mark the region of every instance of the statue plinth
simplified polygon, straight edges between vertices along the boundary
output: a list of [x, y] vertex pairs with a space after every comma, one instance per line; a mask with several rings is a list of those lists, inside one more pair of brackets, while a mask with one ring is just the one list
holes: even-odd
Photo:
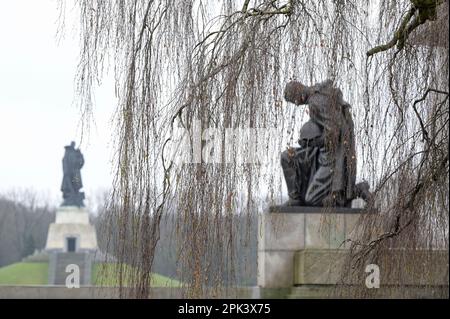
[[97, 249], [97, 241], [95, 227], [90, 224], [88, 211], [84, 207], [70, 206], [60, 206], [56, 213], [55, 223], [50, 224], [47, 238], [46, 249], [47, 251], [68, 252], [93, 251]]
[[46, 249], [49, 253], [49, 284], [54, 285], [64, 285], [67, 277], [66, 268], [69, 264], [74, 264], [78, 266], [80, 270], [80, 285], [89, 285], [91, 282], [91, 277], [93, 256], [97, 248], [97, 240], [96, 231], [94, 225], [90, 224], [88, 212], [86, 208], [77, 206], [60, 206], [56, 213], [55, 223], [50, 224], [47, 237]]
[[97, 239], [95, 227], [90, 224], [88, 211], [84, 206], [83, 201], [85, 197], [84, 192], [79, 191], [83, 188], [80, 171], [84, 164], [84, 158], [80, 150], [75, 148], [75, 142], [71, 142], [70, 145], [65, 146], [65, 153], [62, 161], [63, 167], [63, 179], [61, 187], [64, 201], [57, 211], [55, 221], [49, 227], [45, 249], [49, 254], [49, 271], [48, 282], [52, 285], [64, 285], [68, 275], [66, 271], [68, 266], [77, 266], [80, 274], [80, 284], [85, 285], [90, 284], [93, 259], [95, 251], [97, 250]]
[[[355, 227], [361, 215], [369, 213], [367, 210], [354, 208], [326, 207], [278, 206], [271, 206], [268, 212], [259, 216], [258, 231], [258, 286], [262, 288], [272, 288], [277, 289], [291, 287], [295, 285], [310, 283], [309, 281], [320, 282], [334, 281], [334, 276], [326, 271], [334, 268], [333, 263], [341, 260], [345, 250], [350, 247], [350, 243], [345, 240], [356, 238]], [[312, 262], [316, 258], [321, 259], [320, 267]]]

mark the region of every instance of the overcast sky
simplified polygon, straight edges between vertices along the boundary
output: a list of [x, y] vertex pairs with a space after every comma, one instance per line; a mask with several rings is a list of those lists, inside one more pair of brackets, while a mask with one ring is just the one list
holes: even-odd
[[[56, 206], [61, 196], [60, 188], [62, 177], [62, 167], [61, 162], [65, 146], [73, 140], [79, 143], [81, 138], [80, 113], [74, 102], [74, 79], [79, 51], [78, 36], [74, 30], [72, 21], [68, 21], [64, 39], [60, 42], [56, 41], [58, 13], [56, 0], [19, 0], [9, 1], [1, 0], [0, 5], [0, 39], [1, 43], [0, 60], [0, 194], [15, 189], [32, 189], [44, 195]], [[91, 128], [87, 141], [84, 136], [81, 148], [86, 160], [82, 173], [84, 188], [88, 195], [93, 193], [97, 189], [108, 188], [111, 183], [111, 127], [110, 123], [115, 107], [115, 101], [112, 81], [108, 81], [96, 93], [96, 107], [94, 111], [95, 126]], [[69, 13], [69, 17], [75, 17], [75, 13]]]

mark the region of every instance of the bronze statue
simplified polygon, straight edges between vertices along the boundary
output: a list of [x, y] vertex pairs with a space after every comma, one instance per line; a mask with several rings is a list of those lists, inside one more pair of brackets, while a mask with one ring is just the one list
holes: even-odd
[[63, 167], [63, 179], [61, 189], [63, 193], [63, 197], [64, 201], [62, 206], [76, 206], [80, 207], [84, 206], [83, 199], [84, 201], [84, 192], [80, 192], [80, 189], [83, 187], [81, 177], [81, 173], [80, 171], [84, 164], [84, 158], [80, 150], [75, 148], [75, 142], [71, 142], [71, 144], [65, 147], [65, 153], [62, 161]]
[[355, 185], [356, 175], [356, 156], [354, 136], [354, 127], [349, 104], [343, 100], [341, 90], [333, 86], [330, 80], [308, 87], [296, 81], [289, 82], [286, 86], [284, 93], [286, 101], [299, 105], [307, 104], [309, 108], [310, 120], [303, 125], [300, 132], [299, 147], [286, 150], [281, 155], [281, 162], [290, 198], [288, 205], [299, 206], [349, 206], [353, 198], [361, 197], [367, 201], [370, 195], [366, 181]]

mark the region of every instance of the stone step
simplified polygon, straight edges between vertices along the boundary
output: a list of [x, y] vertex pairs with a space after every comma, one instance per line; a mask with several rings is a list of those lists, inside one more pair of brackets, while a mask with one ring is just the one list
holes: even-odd
[[90, 255], [86, 253], [55, 253], [53, 257], [51, 269], [48, 270], [54, 273], [49, 273], [50, 284], [59, 285], [65, 285], [67, 276], [71, 274], [66, 271], [67, 265], [74, 264], [78, 266], [80, 271], [80, 284], [83, 285], [90, 284], [90, 276], [92, 268], [92, 259]]

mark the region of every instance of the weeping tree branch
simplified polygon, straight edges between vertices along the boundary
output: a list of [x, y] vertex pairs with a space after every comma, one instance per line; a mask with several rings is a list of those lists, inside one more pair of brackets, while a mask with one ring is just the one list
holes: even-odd
[[[246, 0], [241, 11], [235, 12], [228, 16], [220, 29], [209, 33], [199, 42], [194, 47], [194, 51], [203, 45], [205, 45], [207, 40], [215, 36], [222, 36], [233, 28], [236, 24], [241, 23], [246, 19], [250, 17], [265, 16], [266, 18], [270, 18], [275, 15], [283, 15], [290, 16], [292, 12], [295, 0], [289, 0], [289, 2], [279, 8], [275, 4], [277, 0], [270, 1], [269, 5], [276, 10], [270, 9], [248, 8], [250, 0]], [[243, 58], [248, 48], [250, 40], [245, 40], [240, 49], [227, 61], [225, 61], [211, 70], [196, 83], [191, 85], [191, 89], [198, 87], [203, 83], [211, 78], [212, 78], [228, 67], [237, 63], [239, 59]], [[191, 104], [193, 98], [191, 94], [187, 102], [180, 106], [172, 117], [171, 122], [172, 127], [176, 118], [182, 119], [181, 118], [182, 111]], [[229, 20], [238, 13], [243, 13], [243, 15], [229, 25], [227, 26]], [[269, 4], [264, 2], [258, 6], [261, 7]], [[217, 43], [221, 38], [213, 40]], [[285, 27], [287, 23], [280, 26], [281, 27]]]
[[421, 128], [424, 140], [426, 140], [429, 144], [430, 142], [429, 135], [427, 129], [426, 131], [425, 125], [415, 105], [423, 101], [424, 101], [430, 92], [436, 92], [434, 93], [449, 95], [449, 93], [445, 91], [428, 88], [422, 97], [414, 102], [412, 106], [415, 113], [419, 121]]
[[439, 162], [439, 164], [435, 169], [431, 171], [431, 174], [427, 176], [416, 184], [409, 197], [406, 203], [399, 207], [400, 212], [396, 216], [392, 231], [386, 232], [365, 244], [359, 241], [350, 239], [345, 240], [341, 245], [347, 242], [352, 242], [357, 246], [361, 246], [363, 249], [354, 255], [355, 260], [355, 264], [357, 264], [361, 261], [373, 250], [382, 243], [389, 239], [397, 237], [409, 227], [418, 216], [417, 214], [413, 214], [403, 225], [400, 225], [400, 220], [403, 212], [413, 212], [417, 198], [421, 192], [423, 192], [427, 184], [435, 182], [441, 177], [445, 175], [443, 171], [447, 168], [449, 159], [448, 154]]
[[[289, 0], [289, 2], [281, 7], [277, 7], [275, 3], [278, 2], [275, 0], [270, 2], [270, 9], [264, 9], [254, 8], [248, 9], [248, 7], [250, 0], [246, 0], [241, 11], [243, 13], [248, 16], [271, 15], [289, 15], [293, 12], [292, 11], [294, 0]], [[265, 4], [264, 2], [261, 6]]]
[[395, 32], [393, 38], [386, 44], [376, 46], [365, 53], [369, 57], [373, 55], [390, 49], [397, 45], [398, 51], [402, 50], [409, 35], [419, 26], [430, 20], [436, 20], [436, 12], [437, 6], [441, 4], [444, 0], [411, 0], [412, 4], [407, 14], [403, 19], [399, 27]]

